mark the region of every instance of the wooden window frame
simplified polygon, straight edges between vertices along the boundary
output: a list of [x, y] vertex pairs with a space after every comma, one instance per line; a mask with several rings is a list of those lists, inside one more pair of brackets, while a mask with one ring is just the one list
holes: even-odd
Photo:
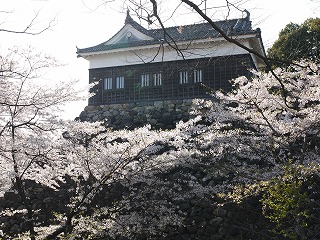
[[180, 71], [178, 72], [179, 76], [179, 84], [188, 84], [189, 82], [189, 72], [185, 70], [186, 71]]
[[203, 81], [203, 70], [201, 69], [197, 69], [193, 71], [193, 77], [194, 83], [202, 83]]
[[154, 79], [153, 83], [155, 87], [163, 86], [162, 85], [162, 72], [157, 72], [159, 73], [154, 73], [153, 76], [153, 81]]
[[125, 80], [124, 76], [117, 76], [116, 79], [116, 83], [115, 85], [116, 89], [117, 89], [119, 90], [124, 89], [125, 85]]
[[150, 87], [150, 74], [141, 74], [140, 77], [140, 83], [141, 87]]
[[103, 81], [103, 89], [106, 90], [112, 90], [113, 88], [113, 78], [111, 77], [107, 77], [103, 79], [104, 83]]

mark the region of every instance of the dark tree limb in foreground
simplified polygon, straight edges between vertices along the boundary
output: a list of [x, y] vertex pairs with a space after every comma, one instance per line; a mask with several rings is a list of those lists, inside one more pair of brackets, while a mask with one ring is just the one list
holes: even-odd
[[[29, 21], [25, 27], [20, 30], [16, 29], [14, 29], [0, 28], [0, 32], [10, 33], [17, 34], [37, 35], [38, 35], [46, 31], [51, 29], [56, 23], [56, 18], [55, 18], [48, 22], [47, 26], [44, 27], [38, 30], [33, 30], [33, 28], [36, 24], [36, 20], [37, 20], [39, 16], [39, 12], [36, 12], [33, 18]], [[10, 12], [6, 12], [2, 11], [0, 13], [8, 13]]]

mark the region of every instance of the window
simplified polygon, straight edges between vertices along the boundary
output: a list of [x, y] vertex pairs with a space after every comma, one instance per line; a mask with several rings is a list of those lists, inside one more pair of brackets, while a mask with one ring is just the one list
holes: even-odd
[[188, 83], [188, 71], [180, 71], [179, 74], [179, 82], [180, 84], [184, 84]]
[[104, 88], [105, 90], [112, 89], [112, 78], [110, 77], [108, 77], [104, 79]]
[[161, 86], [162, 84], [162, 76], [161, 72], [157, 73], [156, 73], [152, 76], [154, 76], [154, 86]]
[[194, 70], [194, 83], [197, 83], [202, 82], [203, 78], [202, 80], [202, 70], [201, 69], [199, 70]]
[[120, 77], [116, 77], [116, 89], [123, 89], [124, 87], [124, 77], [122, 76]]
[[141, 77], [141, 87], [145, 87], [150, 86], [149, 78], [149, 74], [142, 74]]

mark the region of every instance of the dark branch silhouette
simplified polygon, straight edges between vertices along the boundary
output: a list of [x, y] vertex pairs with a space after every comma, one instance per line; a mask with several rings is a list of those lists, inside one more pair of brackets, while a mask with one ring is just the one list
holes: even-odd
[[54, 26], [56, 22], [56, 18], [52, 19], [48, 24], [46, 27], [42, 28], [39, 30], [35, 31], [32, 29], [35, 25], [36, 24], [35, 22], [39, 15], [39, 12], [36, 12], [35, 15], [29, 22], [22, 30], [16, 30], [12, 29], [0, 28], [0, 32], [12, 33], [17, 34], [37, 35], [38, 35], [50, 29]]

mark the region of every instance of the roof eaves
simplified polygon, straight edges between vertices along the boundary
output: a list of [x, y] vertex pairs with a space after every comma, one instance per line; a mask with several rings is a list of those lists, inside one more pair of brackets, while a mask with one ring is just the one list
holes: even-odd
[[[141, 42], [131, 43], [125, 43], [109, 45], [98, 45], [94, 47], [83, 49], [78, 49], [77, 53], [78, 53], [79, 56], [84, 55], [89, 56], [87, 55], [92, 55], [108, 53], [122, 51], [138, 50], [143, 49], [157, 48], [161, 45], [167, 46], [171, 42], [163, 42], [163, 40], [153, 40], [151, 41], [144, 41], [143, 45]], [[222, 36], [219, 36], [215, 37], [209, 37], [205, 39], [204, 38], [196, 39], [192, 39], [182, 40], [177, 42], [177, 45], [190, 45], [190, 41], [191, 41], [196, 44], [196, 43], [200, 43], [205, 42], [205, 43], [222, 41], [226, 41]], [[247, 38], [247, 39], [256, 37], [256, 32], [252, 32], [241, 35], [235, 35], [239, 40], [242, 39]]]
[[144, 45], [133, 46], [129, 46], [126, 48], [119, 48], [101, 49], [100, 51], [92, 52], [79, 52], [78, 56], [81, 57], [97, 55], [105, 54], [122, 52], [129, 51], [133, 51], [147, 49], [158, 48], [159, 46], [159, 44], [153, 43], [154, 44]]

